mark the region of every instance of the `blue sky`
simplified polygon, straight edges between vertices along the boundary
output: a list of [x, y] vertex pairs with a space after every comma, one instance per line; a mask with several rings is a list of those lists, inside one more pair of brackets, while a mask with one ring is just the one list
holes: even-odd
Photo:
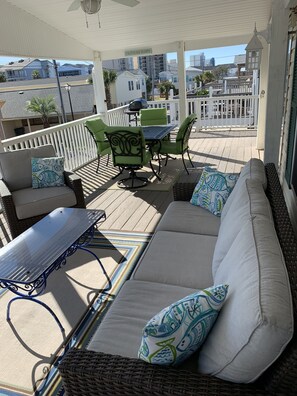
[[[234, 56], [240, 54], [244, 54], [246, 45], [239, 45], [235, 46], [225, 47], [206, 49], [202, 49], [193, 51], [187, 51], [185, 55], [185, 63], [186, 67], [190, 66], [190, 55], [194, 55], [199, 53], [204, 52], [206, 59], [213, 57], [215, 58], [216, 65], [221, 64], [229, 63], [233, 63], [234, 59]], [[22, 57], [12, 58], [14, 57], [0, 57], [0, 66], [8, 63], [11, 61], [16, 61]], [[86, 62], [78, 60], [76, 61], [58, 60], [61, 64], [66, 63], [84, 63], [89, 64], [92, 62]], [[176, 53], [168, 53], [167, 58], [168, 60], [172, 59], [176, 59]]]

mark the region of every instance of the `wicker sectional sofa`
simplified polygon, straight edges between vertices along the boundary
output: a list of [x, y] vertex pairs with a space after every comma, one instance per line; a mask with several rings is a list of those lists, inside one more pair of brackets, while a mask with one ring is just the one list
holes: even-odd
[[[297, 308], [297, 245], [274, 164], [263, 165], [260, 160], [252, 159], [245, 166], [223, 210], [221, 219], [204, 210], [189, 203], [195, 185], [191, 183], [177, 183], [174, 187], [174, 202], [170, 204], [161, 220], [149, 245], [139, 262], [130, 280], [126, 281], [96, 332], [86, 350], [73, 349], [68, 352], [60, 364], [59, 369], [67, 395], [252, 395], [295, 395], [297, 391], [297, 338], [295, 328]], [[167, 305], [199, 289], [223, 282], [229, 284], [229, 293], [225, 304], [213, 328], [199, 351], [178, 368], [148, 364], [137, 358], [143, 328], [149, 319]]]

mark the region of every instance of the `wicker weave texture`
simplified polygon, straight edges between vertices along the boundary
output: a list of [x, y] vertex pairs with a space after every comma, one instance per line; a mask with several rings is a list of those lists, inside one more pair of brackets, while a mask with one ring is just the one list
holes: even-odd
[[[190, 372], [169, 367], [165, 367], [148, 364], [140, 360], [105, 354], [92, 351], [72, 349], [66, 355], [59, 366], [59, 370], [68, 396], [87, 396], [160, 395], [208, 396], [213, 395], [227, 396], [234, 395], [297, 395], [297, 336], [296, 331], [292, 340], [286, 349], [270, 369], [265, 372], [256, 383], [250, 385], [230, 383], [213, 377]], [[266, 169], [268, 181], [267, 193], [272, 209], [276, 229], [287, 267], [291, 286], [294, 309], [295, 324], [297, 321], [296, 315], [297, 297], [297, 247], [296, 240], [274, 164], [267, 164]], [[174, 189], [175, 198], [184, 200], [185, 198], [190, 199], [194, 186], [191, 191], [188, 183], [178, 183]]]

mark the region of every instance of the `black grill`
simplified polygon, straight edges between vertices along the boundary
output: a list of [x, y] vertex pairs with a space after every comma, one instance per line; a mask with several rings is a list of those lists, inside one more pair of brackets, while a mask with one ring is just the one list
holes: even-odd
[[148, 108], [148, 104], [146, 100], [141, 98], [140, 98], [132, 101], [129, 105], [129, 110], [132, 111], [138, 111], [142, 109]]

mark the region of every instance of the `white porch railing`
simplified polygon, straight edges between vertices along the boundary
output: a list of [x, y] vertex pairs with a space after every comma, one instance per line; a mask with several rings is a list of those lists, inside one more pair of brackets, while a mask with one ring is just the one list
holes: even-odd
[[[187, 114], [196, 113], [197, 117], [196, 129], [211, 128], [238, 127], [252, 127], [257, 124], [258, 110], [258, 96], [253, 96], [249, 94], [243, 95], [223, 96], [192, 98], [187, 99]], [[170, 116], [170, 123], [179, 123], [179, 101], [175, 99], [170, 100], [158, 101], [152, 101], [148, 102], [149, 106], [155, 108], [166, 107]]]
[[188, 113], [197, 113], [197, 118], [196, 129], [209, 128], [236, 127], [253, 127], [257, 125], [258, 113], [258, 96], [246, 95], [235, 95], [233, 96], [217, 96], [209, 98], [188, 99]]
[[2, 146], [4, 151], [36, 147], [42, 145], [49, 144], [53, 145], [58, 156], [63, 156], [65, 160], [65, 168], [68, 169], [74, 170], [88, 163], [97, 157], [97, 151], [94, 142], [90, 134], [85, 130], [84, 123], [86, 120], [98, 117], [98, 115], [92, 115], [94, 116], [84, 118], [74, 121], [48, 128], [9, 139], [2, 140]]
[[[98, 117], [101, 114], [97, 114], [88, 117], [16, 137], [2, 140], [0, 149], [5, 151], [26, 148], [31, 148], [46, 144], [52, 144], [56, 151], [57, 155], [65, 157], [65, 168], [75, 170], [85, 165], [97, 157], [97, 152], [96, 147], [92, 138], [84, 126], [86, 120]], [[249, 127], [257, 124], [257, 119], [258, 97], [249, 95], [240, 95], [229, 97], [195, 98], [187, 100], [188, 106], [187, 113], [197, 113], [197, 118], [196, 129], [206, 128], [238, 127]], [[179, 102], [176, 98], [169, 100], [148, 102], [150, 107], [166, 107], [170, 118], [169, 123], [179, 124]], [[124, 113], [127, 109], [128, 105], [107, 111], [107, 118], [106, 122], [110, 125], [123, 125], [128, 126], [128, 116]]]

